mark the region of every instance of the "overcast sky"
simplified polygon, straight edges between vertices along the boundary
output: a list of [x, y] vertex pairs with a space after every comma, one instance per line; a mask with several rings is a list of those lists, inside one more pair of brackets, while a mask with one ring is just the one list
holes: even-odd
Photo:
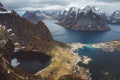
[[6, 8], [11, 10], [11, 9], [21, 12], [19, 11], [32, 10], [39, 10], [43, 9], [41, 10], [57, 9], [67, 9], [73, 6], [83, 8], [81, 7], [85, 7], [87, 5], [93, 5], [99, 8], [103, 11], [107, 12], [109, 14], [115, 10], [120, 9], [120, 0], [0, 0], [4, 5]]

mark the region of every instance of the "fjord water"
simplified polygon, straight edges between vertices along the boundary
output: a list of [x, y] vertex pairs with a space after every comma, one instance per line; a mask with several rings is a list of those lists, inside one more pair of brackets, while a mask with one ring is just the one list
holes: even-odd
[[45, 19], [47, 20], [43, 20], [43, 21], [49, 29], [52, 34], [52, 35], [54, 38], [56, 40], [67, 43], [78, 42], [85, 43], [89, 44], [87, 43], [96, 43], [110, 41], [118, 39], [120, 39], [120, 25], [110, 25], [111, 29], [110, 31], [101, 32], [97, 31], [79, 31], [65, 28], [65, 27], [55, 24], [57, 22], [59, 22], [57, 20], [53, 19]]
[[[90, 71], [92, 74], [92, 76], [93, 80], [101, 80], [99, 79], [106, 80], [119, 80], [120, 76], [120, 62], [119, 64], [120, 58], [120, 53], [119, 51], [111, 52], [112, 53], [103, 52], [102, 50], [88, 47], [84, 47], [84, 48], [78, 50], [78, 51], [80, 54], [81, 55], [87, 56], [93, 59], [92, 60], [89, 64], [90, 65], [84, 65], [81, 63], [77, 63], [80, 65], [90, 69]], [[109, 78], [111, 79], [108, 79]]]
[[[48, 19], [43, 21], [49, 29], [53, 36], [55, 40], [56, 40], [66, 43], [78, 42], [83, 43], [89, 44], [103, 42], [115, 40], [120, 39], [120, 25], [110, 25], [111, 29], [110, 31], [101, 32], [97, 31], [80, 31], [72, 30], [56, 24], [55, 23], [59, 21], [52, 19]], [[84, 65], [80, 63], [78, 63], [78, 64], [83, 66], [89, 68], [92, 74], [92, 78], [94, 78], [91, 80], [118, 80], [120, 77], [120, 51], [116, 51], [111, 53], [103, 52], [102, 50], [91, 48], [86, 47], [84, 48], [79, 50], [78, 53], [81, 55], [87, 56], [91, 58], [92, 58], [92, 60], [89, 65]], [[109, 73], [109, 74], [107, 73], [108, 71]]]

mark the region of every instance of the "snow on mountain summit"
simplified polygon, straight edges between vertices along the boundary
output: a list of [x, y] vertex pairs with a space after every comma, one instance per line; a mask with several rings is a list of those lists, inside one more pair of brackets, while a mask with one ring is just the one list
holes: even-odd
[[89, 5], [85, 7], [82, 11], [82, 12], [87, 13], [91, 11], [99, 15], [102, 13], [99, 8], [98, 8], [94, 6], [89, 6]]
[[68, 13], [78, 12], [77, 11], [79, 10], [75, 7], [71, 7]]
[[13, 11], [8, 11], [8, 10], [4, 8], [3, 4], [0, 2], [0, 14], [12, 13], [11, 12]]
[[116, 10], [113, 14], [114, 18], [117, 18], [115, 19], [119, 18], [120, 20], [120, 10]]
[[0, 7], [3, 7], [3, 5], [0, 1]]
[[90, 30], [105, 31], [110, 30], [110, 28], [107, 24], [107, 20], [106, 20], [107, 18], [105, 13], [103, 13], [97, 8], [93, 6], [94, 7], [88, 6], [84, 7], [86, 8], [80, 9], [81, 8], [77, 9], [76, 7], [71, 7], [69, 10], [68, 14], [60, 21], [57, 23], [63, 26], [67, 26], [65, 27], [73, 29], [78, 30]]
[[120, 24], [120, 10], [115, 10], [117, 11], [114, 11], [110, 18], [111, 23], [118, 24]]

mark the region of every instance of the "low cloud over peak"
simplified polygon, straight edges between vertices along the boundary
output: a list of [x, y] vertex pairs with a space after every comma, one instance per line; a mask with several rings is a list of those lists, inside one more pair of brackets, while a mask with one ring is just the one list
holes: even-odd
[[105, 2], [120, 2], [120, 0], [97, 0], [95, 1], [99, 1], [102, 2], [100, 1]]
[[87, 5], [93, 5], [103, 10], [104, 11], [108, 12], [109, 13], [117, 9], [120, 9], [119, 4], [120, 6], [120, 0], [1, 0], [1, 1], [4, 5], [6, 8], [11, 10], [12, 9], [17, 11], [34, 10], [42, 10], [57, 9], [62, 9], [69, 8], [73, 6], [81, 8], [86, 6]]

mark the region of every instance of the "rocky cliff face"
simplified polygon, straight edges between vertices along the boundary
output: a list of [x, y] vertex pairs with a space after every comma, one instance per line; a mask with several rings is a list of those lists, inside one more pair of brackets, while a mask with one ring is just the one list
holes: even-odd
[[[22, 50], [23, 48], [21, 47], [24, 47], [25, 50], [31, 50], [31, 51], [36, 48], [35, 47], [39, 48], [39, 52], [42, 51], [44, 52], [45, 51], [47, 52], [50, 47], [49, 48], [50, 43], [54, 42], [54, 41], [50, 33], [50, 32], [43, 22], [39, 21], [36, 25], [31, 23], [31, 22], [25, 19], [20, 17], [16, 12], [12, 11], [7, 11], [1, 3], [0, 6], [2, 6], [2, 10], [0, 10], [0, 64], [0, 79], [5, 80], [31, 80], [42, 80], [42, 79], [39, 74], [39, 76], [32, 75], [28, 73], [27, 73], [20, 69], [15, 67], [11, 66], [11, 56], [14, 52], [15, 49], [18, 48]], [[19, 46], [17, 45], [16, 47], [16, 44], [19, 44]], [[39, 46], [35, 45], [38, 44]], [[53, 47], [52, 45], [51, 47]]]
[[24, 43], [30, 43], [32, 37], [36, 37], [40, 39], [41, 40], [51, 42], [49, 41], [53, 41], [50, 31], [48, 29], [42, 21], [40, 21], [36, 24], [33, 24], [29, 21], [25, 19], [20, 17], [16, 12], [12, 11], [4, 11], [3, 13], [3, 10], [0, 14], [0, 24], [5, 26], [7, 30], [8, 28], [10, 31], [11, 33], [12, 31], [11, 37], [12, 35], [16, 43], [17, 42], [18, 42], [22, 44], [23, 45], [27, 45]]
[[120, 10], [117, 10], [113, 12], [113, 13], [110, 17], [110, 23], [113, 24], [120, 24]]
[[7, 11], [4, 7], [0, 1], [0, 11]]
[[[73, 53], [68, 50], [68, 48], [61, 46], [61, 43], [54, 41], [49, 31], [43, 22], [39, 21], [37, 24], [33, 24], [29, 21], [25, 19], [20, 17], [16, 12], [12, 11], [1, 11], [0, 14], [0, 54], [0, 79], [5, 80], [59, 80], [60, 77], [64, 75], [71, 74], [75, 74], [75, 71], [78, 72], [80, 80], [81, 78], [84, 80], [88, 80], [92, 79], [90, 77], [89, 71], [82, 67], [80, 67], [76, 64], [75, 64], [76, 62], [74, 58], [78, 56], [77, 55], [73, 55]], [[17, 51], [16, 49], [22, 50], [26, 52], [27, 51], [29, 52], [34, 51], [38, 53], [43, 53], [51, 57], [51, 61], [50, 65], [46, 68], [36, 73], [31, 75], [32, 74], [27, 73], [19, 68], [11, 66], [11, 55]], [[64, 65], [59, 65], [62, 64]], [[64, 77], [65, 79], [65, 76]]]
[[37, 80], [41, 80], [43, 79], [39, 76], [32, 75], [28, 73], [27, 73], [22, 70], [18, 68], [16, 68], [12, 66], [11, 65], [11, 56], [14, 52], [14, 46], [15, 48], [14, 43], [10, 38], [11, 38], [9, 33], [8, 32], [5, 28], [5, 27], [0, 25], [0, 80], [31, 80], [29, 79]]
[[74, 7], [70, 8], [70, 9], [67, 15], [64, 19], [57, 23], [64, 26], [70, 28], [78, 30], [92, 30], [103, 31], [110, 30], [109, 26], [108, 26], [106, 21], [106, 17], [104, 13], [100, 12], [100, 10], [99, 10], [94, 7], [86, 6], [88, 7], [86, 7], [83, 9], [78, 9]]

